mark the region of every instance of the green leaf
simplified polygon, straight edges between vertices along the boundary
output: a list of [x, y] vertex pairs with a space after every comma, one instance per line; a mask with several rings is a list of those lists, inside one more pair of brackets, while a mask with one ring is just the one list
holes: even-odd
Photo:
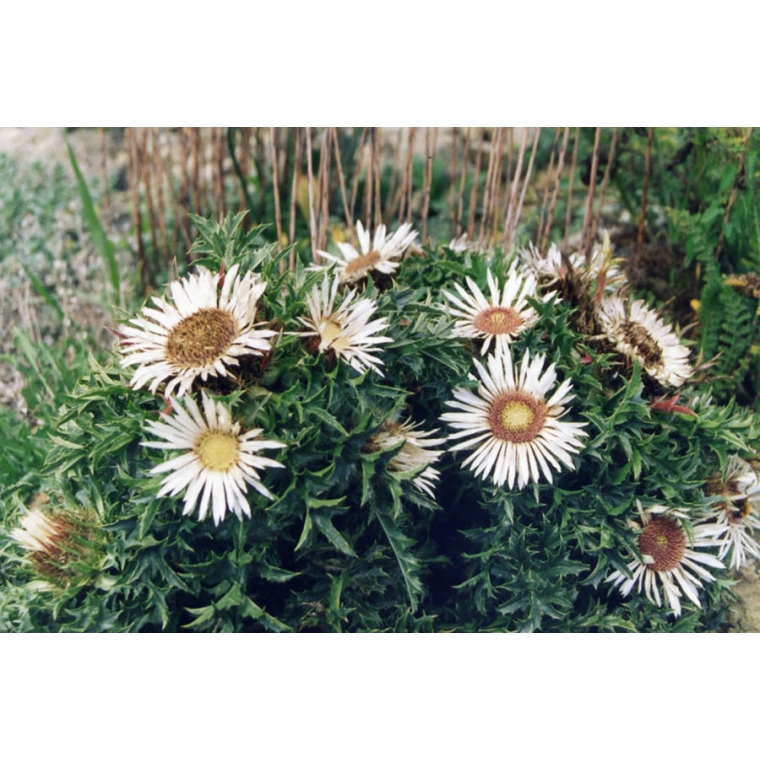
[[84, 217], [94, 244], [103, 261], [112, 290], [114, 303], [121, 304], [120, 279], [118, 264], [115, 257], [113, 245], [108, 238], [98, 216], [89, 190], [77, 162], [71, 146], [67, 141], [68, 155], [75, 174], [78, 188], [83, 207]]

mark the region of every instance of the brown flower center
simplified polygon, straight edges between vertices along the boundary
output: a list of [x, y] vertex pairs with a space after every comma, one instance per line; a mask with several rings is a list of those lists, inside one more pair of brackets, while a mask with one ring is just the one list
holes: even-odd
[[662, 358], [662, 351], [658, 343], [654, 340], [650, 334], [641, 324], [630, 321], [625, 321], [621, 328], [621, 332], [625, 340], [635, 351], [643, 363], [650, 366], [658, 364]]
[[649, 523], [639, 536], [638, 540], [639, 548], [642, 554], [649, 555], [654, 559], [654, 563], [648, 565], [652, 570], [660, 572], [672, 570], [679, 566], [684, 556], [686, 548], [686, 534], [677, 522], [669, 518], [662, 517], [654, 519]]
[[529, 394], [519, 391], [510, 391], [501, 394], [493, 401], [488, 415], [493, 435], [498, 438], [516, 443], [532, 442], [543, 428], [547, 413], [546, 405]]
[[369, 251], [368, 253], [361, 255], [354, 259], [346, 265], [344, 275], [345, 279], [357, 279], [363, 276], [374, 267], [377, 263], [381, 261], [382, 257], [380, 253], [376, 251]]
[[493, 335], [498, 335], [505, 334], [510, 335], [518, 332], [523, 323], [523, 319], [517, 311], [511, 307], [491, 306], [482, 311], [475, 317], [474, 324], [477, 329], [482, 332]]
[[225, 354], [235, 337], [236, 330], [234, 318], [226, 311], [216, 308], [203, 308], [183, 319], [170, 330], [166, 346], [166, 355], [173, 364], [186, 368], [204, 367], [212, 363]]

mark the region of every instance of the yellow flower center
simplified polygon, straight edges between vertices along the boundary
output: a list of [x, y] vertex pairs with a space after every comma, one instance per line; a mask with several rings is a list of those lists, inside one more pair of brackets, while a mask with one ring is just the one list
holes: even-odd
[[640, 534], [638, 540], [639, 548], [642, 554], [651, 556], [655, 561], [647, 566], [657, 572], [672, 570], [679, 566], [684, 556], [686, 548], [686, 534], [677, 522], [669, 518], [662, 517], [652, 520]]
[[176, 366], [183, 368], [192, 368], [205, 367], [213, 363], [226, 353], [235, 337], [236, 325], [232, 316], [226, 311], [216, 308], [203, 308], [186, 317], [171, 329], [167, 338], [166, 349], [167, 359]]
[[343, 334], [343, 327], [335, 321], [329, 320], [324, 320], [320, 325], [320, 333], [321, 337], [320, 350], [323, 352], [332, 348], [337, 354], [349, 347], [351, 341]]
[[344, 277], [345, 280], [354, 280], [364, 276], [383, 258], [378, 251], [371, 251], [354, 259], [345, 266]]
[[547, 413], [545, 404], [531, 395], [520, 391], [510, 391], [501, 394], [494, 400], [489, 411], [489, 419], [493, 435], [498, 438], [516, 443], [526, 443], [534, 440], [543, 428]]
[[204, 468], [217, 472], [227, 472], [239, 462], [240, 443], [238, 437], [231, 433], [215, 431], [209, 431], [202, 436], [197, 445], [196, 451]]
[[474, 326], [480, 331], [492, 335], [499, 335], [503, 334], [510, 335], [514, 334], [518, 332], [523, 323], [523, 319], [517, 311], [511, 307], [491, 306], [482, 311], [475, 317]]

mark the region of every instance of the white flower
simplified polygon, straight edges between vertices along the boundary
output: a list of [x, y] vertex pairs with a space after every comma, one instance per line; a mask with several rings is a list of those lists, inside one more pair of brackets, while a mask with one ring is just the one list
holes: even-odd
[[200, 496], [199, 520], [205, 519], [211, 506], [215, 524], [219, 524], [229, 510], [242, 520], [242, 515], [252, 515], [246, 498], [247, 484], [269, 499], [275, 498], [262, 483], [258, 470], [267, 467], [284, 467], [279, 462], [257, 455], [259, 450], [284, 448], [283, 443], [258, 439], [262, 429], [253, 429], [241, 434], [239, 423], [231, 420], [228, 410], [223, 404], [214, 401], [202, 392], [203, 414], [191, 396], [185, 397], [184, 406], [177, 400], [172, 401], [173, 415], [162, 413], [163, 422], [148, 422], [147, 427], [148, 432], [162, 439], [158, 442], [142, 442], [144, 446], [162, 449], [182, 450], [186, 452], [153, 468], [151, 474], [174, 471], [164, 479], [158, 497], [169, 495], [174, 496], [185, 490], [183, 515], [187, 515], [193, 512]]
[[605, 242], [601, 248], [595, 247], [588, 258], [579, 252], [573, 252], [563, 258], [560, 250], [554, 242], [544, 256], [533, 244], [517, 252], [524, 266], [545, 286], [549, 286], [568, 276], [569, 268], [588, 286], [602, 278], [604, 292], [610, 295], [619, 289], [626, 281], [626, 277], [617, 264], [620, 259], [613, 259], [608, 235], [605, 231]]
[[627, 309], [621, 298], [611, 297], [602, 301], [599, 311], [600, 320], [608, 338], [620, 353], [638, 361], [646, 373], [665, 385], [680, 386], [690, 377], [693, 371], [688, 361], [689, 349], [682, 345], [671, 327], [667, 326], [655, 311], [650, 309], [642, 300], [633, 301]]
[[439, 471], [431, 466], [442, 456], [443, 451], [431, 448], [445, 443], [445, 438], [430, 438], [437, 430], [419, 432], [419, 424], [412, 424], [411, 419], [403, 423], [385, 421], [379, 431], [371, 436], [367, 446], [371, 450], [388, 450], [401, 446], [400, 450], [388, 462], [389, 469], [402, 474], [422, 469], [411, 481], [420, 490], [434, 498], [434, 486], [440, 475]]
[[[213, 274], [205, 267], [197, 267], [197, 273], [170, 284], [173, 304], [157, 296], [152, 299], [158, 309], [144, 307], [140, 316], [121, 328], [122, 337], [123, 366], [138, 365], [131, 382], [132, 387], [138, 389], [150, 382], [149, 390], [154, 393], [164, 380], [172, 378], [167, 384], [164, 393], [170, 396], [175, 390], [178, 397], [189, 391], [197, 377], [204, 381], [209, 377], [229, 375], [228, 367], [239, 365], [238, 358], [244, 355], [260, 355], [272, 349], [268, 339], [276, 335], [271, 329], [256, 330], [255, 320], [258, 301], [267, 286], [251, 271], [239, 279], [236, 264], [225, 275]], [[217, 288], [224, 277], [221, 291]]]
[[47, 513], [38, 507], [33, 507], [21, 518], [20, 527], [13, 529], [10, 534], [13, 539], [31, 553], [38, 553], [53, 556], [60, 552], [59, 544], [62, 538], [66, 536], [71, 529], [71, 525], [64, 518], [56, 520]]
[[760, 530], [760, 520], [754, 511], [760, 499], [760, 484], [756, 473], [748, 463], [735, 455], [729, 458], [724, 475], [717, 474], [708, 480], [703, 489], [706, 496], [719, 496], [722, 500], [714, 502], [711, 515], [700, 522], [711, 537], [719, 543], [718, 559], [723, 560], [730, 553], [731, 557], [729, 567], [733, 570], [737, 570], [753, 559], [760, 558], [760, 545], [751, 535], [752, 530]]
[[638, 502], [640, 521], [631, 521], [631, 526], [638, 531], [638, 546], [642, 559], [635, 558], [627, 564], [631, 577], [615, 570], [606, 580], [619, 588], [623, 596], [628, 596], [635, 585], [638, 593], [643, 590], [649, 600], [660, 608], [662, 601], [658, 584], [662, 585], [666, 605], [670, 607], [676, 617], [681, 614], [681, 603], [682, 591], [697, 607], [702, 607], [696, 590], [702, 587], [702, 581], [714, 581], [713, 575], [701, 565], [706, 565], [713, 568], [723, 568], [722, 562], [710, 553], [696, 551], [696, 549], [717, 545], [703, 525], [692, 526], [693, 542], [690, 549], [687, 534], [680, 521], [688, 521], [688, 516], [678, 511], [662, 506], [654, 506], [644, 511]]
[[[363, 279], [372, 271], [388, 275], [393, 274], [399, 265], [399, 259], [414, 240], [418, 233], [412, 230], [411, 224], [402, 224], [392, 236], [386, 236], [386, 227], [382, 224], [377, 227], [374, 238], [370, 240], [370, 233], [364, 229], [360, 220], [357, 224], [357, 231], [361, 252], [348, 243], [336, 243], [342, 256], [336, 256], [327, 252], [319, 250], [315, 253], [336, 264], [341, 283], [351, 283]], [[310, 267], [311, 270], [325, 267]]]
[[[530, 273], [523, 278], [518, 275], [513, 265], [510, 269], [501, 294], [490, 268], [487, 272], [487, 276], [490, 293], [490, 302], [472, 279], [466, 277], [469, 293], [458, 283], [454, 283], [458, 296], [443, 290], [443, 293], [453, 305], [447, 308], [448, 313], [459, 318], [455, 324], [452, 336], [483, 340], [481, 355], [485, 354], [493, 342], [497, 349], [505, 349], [515, 337], [535, 323], [538, 318], [536, 311], [528, 304], [526, 298], [536, 294], [536, 280]], [[553, 297], [547, 294], [546, 299]]]
[[[28, 560], [32, 567], [43, 580], [34, 581], [34, 588], [47, 591], [68, 586], [73, 582], [87, 583], [93, 579], [87, 573], [81, 574], [79, 567], [98, 552], [91, 547], [95, 538], [93, 515], [87, 511], [43, 510], [35, 498], [35, 502], [21, 518], [19, 527], [12, 530], [9, 536], [28, 552]], [[50, 500], [44, 494], [38, 494], [37, 498], [44, 497], [43, 504]]]
[[300, 333], [305, 336], [315, 336], [319, 338], [318, 350], [322, 353], [332, 352], [361, 374], [372, 369], [382, 376], [382, 360], [373, 354], [379, 351], [378, 344], [392, 342], [392, 338], [375, 334], [389, 326], [386, 317], [368, 321], [377, 309], [377, 304], [370, 298], [354, 299], [357, 293], [354, 288], [346, 293], [339, 308], [335, 311], [335, 302], [340, 279], [335, 276], [331, 287], [329, 279], [326, 275], [320, 287], [315, 286], [305, 300], [311, 316], [298, 320], [310, 330]]
[[577, 453], [582, 445], [579, 438], [587, 435], [582, 429], [585, 425], [559, 420], [566, 412], [565, 404], [573, 398], [570, 380], [565, 380], [549, 399], [544, 398], [556, 381], [555, 365], [551, 364], [542, 375], [545, 357], [537, 356], [531, 361], [527, 350], [519, 368], [513, 365], [511, 353], [507, 350], [488, 357], [488, 370], [475, 359], [480, 381], [477, 395], [468, 389], [460, 388], [454, 391], [455, 400], [446, 402], [448, 406], [462, 411], [444, 413], [441, 418], [460, 431], [449, 435], [448, 440], [468, 439], [452, 447], [450, 451], [478, 447], [463, 463], [483, 477], [491, 476], [495, 485], [500, 486], [507, 482], [511, 489], [516, 480], [520, 490], [531, 480], [537, 483], [540, 478], [540, 470], [548, 481], [552, 481], [551, 467], [560, 472], [562, 462], [568, 469], [575, 469], [571, 454]]

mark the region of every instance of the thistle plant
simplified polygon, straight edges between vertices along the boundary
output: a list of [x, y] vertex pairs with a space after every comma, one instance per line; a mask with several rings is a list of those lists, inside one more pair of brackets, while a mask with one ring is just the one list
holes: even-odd
[[[759, 432], [753, 413], [714, 402], [691, 369], [691, 352], [674, 327], [632, 297], [607, 247], [573, 259], [551, 250], [483, 251], [464, 245], [413, 248], [414, 231], [404, 226], [358, 231], [361, 249], [321, 256], [324, 267], [296, 260], [293, 270], [283, 264], [292, 252], [261, 244], [256, 227], [246, 233], [240, 215], [217, 222], [194, 218], [200, 236], [188, 253], [195, 267], [118, 326], [119, 343], [109, 362], [94, 360], [59, 415], [40, 483], [96, 524], [97, 541], [88, 539], [85, 564], [98, 572], [76, 576], [83, 558], [71, 550], [60, 558], [62, 578], [88, 578], [32, 593], [44, 573], [35, 558], [41, 517], [30, 518], [24, 483], [12, 488], [0, 548], [9, 569], [0, 597], [0, 625], [9, 630], [216, 631], [531, 631], [704, 630], [724, 626], [730, 598], [731, 572], [757, 554], [754, 461]], [[45, 520], [62, 525], [60, 506], [46, 510]]]

